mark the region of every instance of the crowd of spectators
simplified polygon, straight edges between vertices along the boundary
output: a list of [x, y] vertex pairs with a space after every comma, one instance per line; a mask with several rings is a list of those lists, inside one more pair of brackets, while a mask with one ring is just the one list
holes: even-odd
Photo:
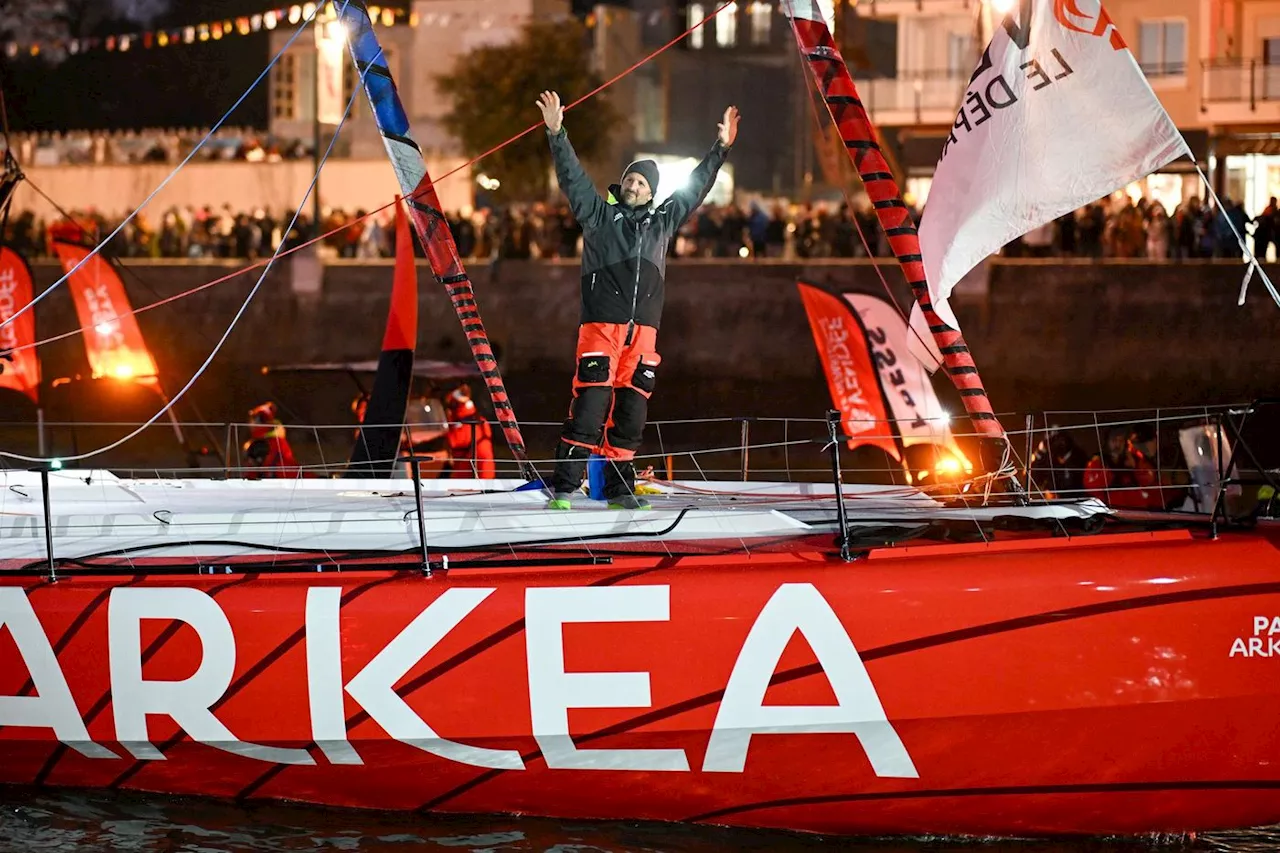
[[[106, 132], [86, 131], [12, 133], [8, 142], [20, 163], [37, 166], [167, 163], [175, 164], [185, 159], [208, 133], [208, 129], [174, 128]], [[251, 128], [221, 128], [195, 154], [194, 161], [228, 161], [271, 162], [312, 157], [311, 141], [307, 140], [281, 139]], [[0, 137], [0, 153], [5, 149], [4, 139]]]
[[[1252, 218], [1238, 205], [1226, 199], [1221, 212], [1192, 198], [1168, 213], [1160, 202], [1123, 198], [1088, 205], [1007, 245], [1002, 254], [1017, 257], [1142, 258], [1162, 260], [1242, 256], [1232, 229], [1252, 233], [1257, 256], [1265, 258], [1276, 236], [1277, 212], [1275, 202]], [[821, 203], [783, 206], [752, 201], [748, 205], [703, 206], [684, 227], [670, 249], [672, 257], [804, 259], [890, 256], [889, 248], [870, 206], [852, 211], [845, 204]], [[256, 259], [315, 237], [316, 229], [306, 212], [289, 228], [290, 213], [266, 210], [236, 211], [227, 206], [171, 208], [155, 218], [145, 210], [119, 231], [108, 250], [117, 257]], [[581, 233], [567, 206], [536, 203], [495, 210], [487, 207], [453, 213], [448, 219], [461, 255], [469, 259], [537, 259], [578, 257]], [[380, 258], [394, 255], [394, 228], [390, 209], [374, 213], [325, 209], [322, 224], [324, 255], [345, 258]], [[5, 239], [32, 258], [48, 254], [45, 222], [26, 211], [12, 213]], [[92, 222], [102, 236], [115, 230], [122, 216], [108, 217], [90, 210], [73, 214], [81, 223]]]

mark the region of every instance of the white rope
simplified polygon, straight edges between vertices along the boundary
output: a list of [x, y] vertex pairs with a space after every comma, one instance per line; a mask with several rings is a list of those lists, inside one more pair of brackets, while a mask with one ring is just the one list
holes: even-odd
[[1244, 305], [1248, 286], [1253, 276], [1255, 270], [1277, 305], [1280, 306], [1280, 295], [1256, 258], [1246, 245], [1245, 239], [1227, 213], [1224, 206], [1197, 162], [1196, 170], [1203, 183], [1206, 190], [1217, 206], [1217, 215], [1223, 218], [1227, 223], [1242, 250], [1246, 267], [1246, 272], [1241, 285], [1237, 303], [1239, 307]]

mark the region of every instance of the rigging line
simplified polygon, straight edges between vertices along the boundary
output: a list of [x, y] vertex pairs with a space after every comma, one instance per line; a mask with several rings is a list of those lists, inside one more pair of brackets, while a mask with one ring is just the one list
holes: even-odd
[[192, 150], [124, 220], [74, 267], [28, 303], [0, 323], [0, 329], [4, 328], [31, 309], [62, 284], [93, 257], [131, 221], [187, 164], [213, 135], [233, 114], [266, 77], [279, 60], [315, 17], [315, 10], [310, 18], [304, 20], [249, 87], [211, 128]]
[[[191, 388], [215, 358], [242, 317], [264, 282], [274, 261], [280, 256], [277, 252], [270, 260], [212, 351], [183, 388], [146, 422], [133, 431], [114, 442], [98, 449], [70, 456], [55, 457], [66, 463], [91, 458], [119, 447], [139, 435], [165, 415]], [[342, 117], [301, 202], [290, 223], [290, 229], [295, 224], [315, 187], [322, 169], [334, 149], [341, 130], [361, 89], [355, 88]], [[0, 450], [0, 457], [35, 463], [48, 462], [51, 457], [32, 457]], [[351, 0], [344, 0], [344, 8]]]
[[[727, 0], [708, 16], [620, 73], [563, 108], [567, 111], [616, 83], [645, 64], [651, 61], [704, 25], [737, 0]], [[135, 315], [187, 297], [204, 290], [226, 282], [265, 265], [271, 261], [262, 260], [183, 292], [127, 312]], [[394, 207], [397, 202], [393, 201], [370, 211], [365, 215], [281, 252], [276, 257], [282, 258], [321, 242]], [[466, 170], [488, 156], [512, 144], [542, 126], [544, 122], [537, 122], [514, 136], [434, 179], [433, 183], [437, 186], [446, 179]], [[83, 330], [78, 328], [64, 333], [12, 349], [15, 353], [81, 334]], [[404, 198], [417, 198], [415, 193]]]
[[[930, 347], [922, 338], [919, 332], [910, 322], [909, 315], [904, 311], [888, 283], [876, 255], [872, 251], [862, 226], [854, 212], [854, 208], [849, 193], [848, 162], [843, 158], [839, 160], [842, 179], [840, 190], [862, 244], [883, 287], [897, 313], [905, 322], [910, 333], [921, 345], [921, 352], [928, 352], [933, 363], [930, 374], [943, 366], [943, 361], [933, 357]], [[804, 82], [805, 96], [818, 131], [822, 133], [823, 125], [814, 100], [814, 95], [822, 97], [805, 66], [803, 56], [797, 51], [796, 56], [801, 75]], [[784, 0], [790, 10], [793, 0]], [[822, 142], [826, 142], [824, 133]]]

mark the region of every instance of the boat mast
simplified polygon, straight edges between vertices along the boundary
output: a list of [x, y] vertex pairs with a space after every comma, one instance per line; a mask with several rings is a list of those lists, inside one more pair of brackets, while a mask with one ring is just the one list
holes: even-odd
[[916, 226], [876, 139], [876, 133], [846, 65], [815, 0], [786, 0], [786, 9], [801, 54], [812, 75], [830, 115], [874, 205], [875, 212], [927, 322], [948, 373], [958, 391], [977, 434], [1007, 443], [1006, 435], [993, 410], [977, 368], [960, 331], [947, 325], [934, 311], [929, 294]]
[[349, 50], [363, 81], [363, 86], [408, 208], [410, 220], [426, 252], [436, 279], [445, 287], [490, 394], [497, 419], [507, 443], [526, 478], [534, 482], [538, 475], [530, 460], [481, 317], [472, 286], [461, 260], [419, 145], [412, 137], [408, 119], [363, 0], [334, 1], [345, 29]]

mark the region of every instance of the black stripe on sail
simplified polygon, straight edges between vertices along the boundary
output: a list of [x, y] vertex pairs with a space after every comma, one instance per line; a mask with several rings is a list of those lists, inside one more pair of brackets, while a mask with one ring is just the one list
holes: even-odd
[[358, 70], [365, 76], [378, 76], [391, 80], [392, 76], [389, 70], [385, 65], [369, 63], [358, 59], [356, 63]]
[[960, 389], [959, 392], [960, 396], [965, 397], [983, 397], [988, 396], [984, 388], [974, 388], [972, 389]]
[[962, 344], [958, 345], [954, 345], [940, 348], [940, 353], [944, 355], [953, 354], [957, 354], [969, 352], [968, 347]]
[[905, 254], [900, 256], [899, 260], [903, 263], [918, 263], [923, 261], [922, 254]]
[[916, 234], [916, 230], [914, 226], [902, 226], [888, 229], [885, 232], [887, 237], [910, 236]]
[[931, 333], [938, 334], [954, 331], [952, 328], [945, 324], [940, 324], [936, 325], [930, 325], [929, 329]]
[[874, 202], [874, 208], [878, 210], [884, 209], [901, 208], [905, 208], [905, 203], [898, 199], [887, 199]]
[[953, 368], [948, 366], [947, 371], [952, 375], [971, 374], [975, 374], [978, 372], [976, 366], [958, 366]]
[[862, 101], [854, 96], [846, 95], [834, 95], [826, 97], [827, 104], [838, 105], [842, 105], [863, 106]]
[[438, 281], [443, 284], [450, 285], [468, 281], [468, 276], [465, 272], [448, 276], [440, 277], [439, 276]]
[[862, 176], [862, 180], [866, 182], [888, 180], [892, 180], [892, 174], [887, 172], [871, 172]]
[[[420, 153], [421, 150], [417, 143], [412, 138], [395, 134], [384, 130], [381, 134], [386, 138], [413, 148]], [[411, 199], [406, 198], [406, 201], [413, 203]]]
[[878, 144], [873, 140], [845, 140], [845, 144], [847, 148], [871, 150], [879, 150]]
[[[444, 221], [444, 214], [429, 204], [422, 202], [415, 198], [410, 197], [406, 197], [405, 200], [411, 207], [421, 212], [428, 214], [438, 220]], [[442, 281], [444, 279], [437, 279]]]
[[996, 420], [995, 414], [990, 412], [972, 411], [967, 413], [971, 419], [980, 420]]

